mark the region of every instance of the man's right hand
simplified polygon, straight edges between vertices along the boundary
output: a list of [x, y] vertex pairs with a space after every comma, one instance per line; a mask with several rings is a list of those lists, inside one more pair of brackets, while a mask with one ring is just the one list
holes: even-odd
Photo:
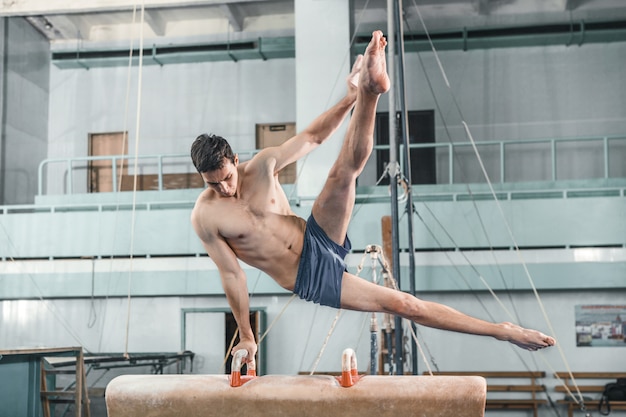
[[236, 351], [244, 349], [248, 352], [248, 357], [244, 358], [243, 363], [247, 363], [251, 361], [255, 357], [257, 350], [257, 345], [255, 341], [249, 339], [245, 339], [240, 341], [237, 345], [233, 347], [231, 353], [233, 356]]

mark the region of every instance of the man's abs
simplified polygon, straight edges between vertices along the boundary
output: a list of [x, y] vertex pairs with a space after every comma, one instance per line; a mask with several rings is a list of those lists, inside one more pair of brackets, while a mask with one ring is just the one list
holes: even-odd
[[249, 222], [239, 222], [239, 225], [244, 226], [236, 236], [226, 237], [227, 242], [238, 258], [247, 264], [261, 270], [270, 276], [285, 289], [292, 290], [294, 286], [302, 248], [305, 225], [305, 221], [294, 215], [280, 215], [267, 212], [262, 219], [257, 218]]

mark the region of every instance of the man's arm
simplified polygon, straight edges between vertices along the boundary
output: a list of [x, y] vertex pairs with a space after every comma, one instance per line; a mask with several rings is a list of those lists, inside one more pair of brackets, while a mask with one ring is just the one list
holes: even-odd
[[279, 146], [265, 149], [257, 155], [258, 160], [267, 159], [273, 159], [274, 163], [274, 173], [279, 172], [288, 165], [296, 161], [310, 152], [331, 137], [335, 131], [339, 128], [356, 103], [357, 88], [360, 70], [361, 69], [363, 57], [359, 56], [353, 65], [351, 73], [347, 78], [347, 93], [340, 101], [313, 120], [308, 127], [296, 135]]
[[233, 352], [237, 350], [244, 349], [248, 351], [248, 359], [252, 359], [256, 353], [257, 349], [255, 338], [250, 322], [249, 296], [247, 285], [247, 278], [234, 253], [230, 247], [217, 231], [209, 231], [200, 224], [195, 215], [191, 217], [193, 226], [201, 240], [203, 245], [210, 257], [216, 263], [221, 279], [223, 288], [228, 302], [238, 326], [240, 341], [238, 345], [233, 348]]
[[235, 319], [238, 325], [240, 342], [231, 350], [234, 352], [241, 349], [247, 350], [249, 360], [253, 359], [257, 349], [255, 338], [250, 321], [249, 299], [246, 275], [240, 267], [237, 272], [220, 272], [223, 288]]

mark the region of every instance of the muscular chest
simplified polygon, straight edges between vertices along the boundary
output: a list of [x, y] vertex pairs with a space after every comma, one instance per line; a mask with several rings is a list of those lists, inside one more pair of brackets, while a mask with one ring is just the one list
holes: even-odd
[[232, 241], [244, 240], [248, 237], [254, 235], [263, 235], [266, 230], [272, 227], [276, 218], [282, 216], [290, 214], [291, 211], [284, 193], [277, 193], [272, 190], [263, 190], [263, 192], [244, 193], [234, 202], [226, 202], [217, 210], [219, 218], [215, 218], [219, 225], [220, 234], [225, 238]]

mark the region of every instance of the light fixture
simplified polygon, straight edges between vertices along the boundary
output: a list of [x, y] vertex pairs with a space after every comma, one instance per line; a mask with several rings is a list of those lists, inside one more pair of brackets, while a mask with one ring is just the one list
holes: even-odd
[[42, 16], [41, 18], [44, 25], [44, 28], [47, 30], [52, 30], [53, 26], [46, 18]]

